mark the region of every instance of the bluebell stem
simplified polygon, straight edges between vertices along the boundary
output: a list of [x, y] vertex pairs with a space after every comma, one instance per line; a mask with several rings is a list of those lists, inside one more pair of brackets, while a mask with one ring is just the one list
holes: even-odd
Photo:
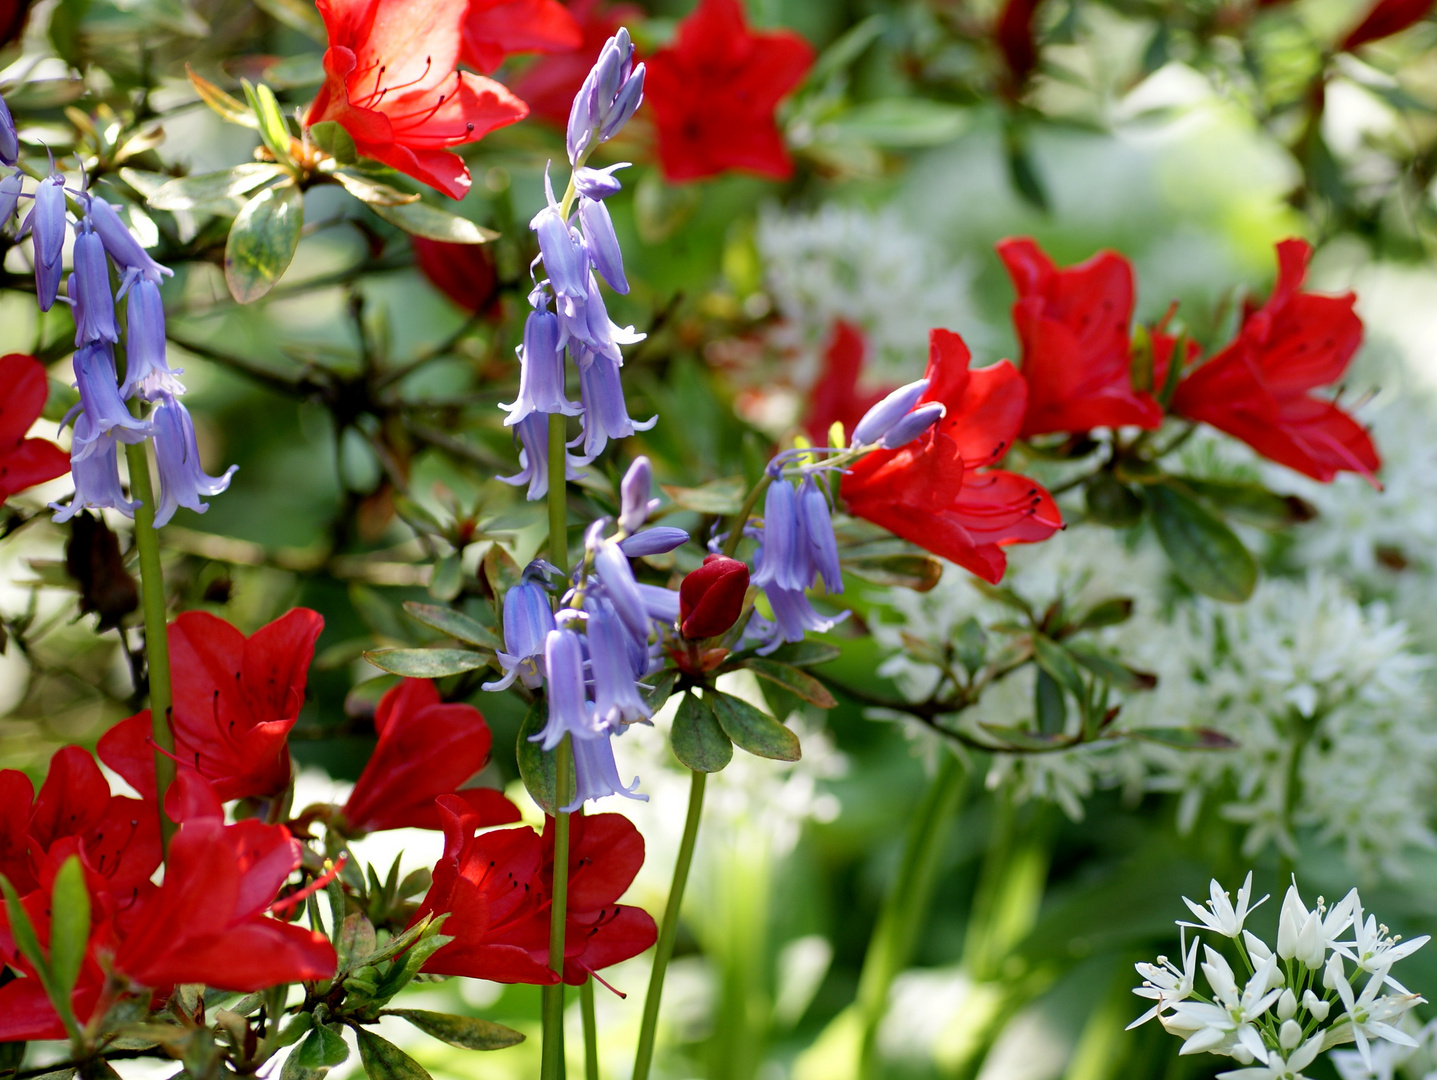
[[919, 407], [903, 417], [886, 432], [878, 444], [882, 449], [898, 449], [927, 432], [946, 413], [946, 408], [942, 403], [933, 402]]
[[161, 394], [151, 416], [160, 486], [154, 525], [157, 529], [168, 523], [181, 505], [201, 514], [208, 510], [208, 504], [201, 501], [201, 496], [214, 496], [226, 490], [237, 467], [232, 465], [219, 477], [207, 475], [201, 467], [193, 423], [186, 408], [173, 395]]
[[72, 449], [72, 461], [83, 460], [97, 449], [99, 436], [108, 436], [125, 443], [137, 443], [154, 433], [150, 423], [133, 417], [120, 396], [111, 348], [108, 343], [98, 342], [83, 346], [75, 352], [72, 362], [80, 398], [80, 406], [74, 412], [81, 410], [90, 420], [89, 432], [82, 434], [77, 423]]
[[21, 231], [31, 232], [33, 245], [38, 304], [41, 311], [49, 311], [57, 298], [62, 272], [62, 256], [67, 224], [67, 210], [63, 175], [56, 173], [39, 182], [34, 195], [34, 204]]
[[[843, 585], [835, 536], [826, 495], [811, 475], [804, 479], [798, 495], [798, 520], [803, 540], [807, 547], [811, 572], [820, 575], [829, 593], [842, 593]], [[811, 577], [807, 584], [811, 586], [814, 582]]]
[[101, 341], [118, 343], [118, 330], [115, 318], [114, 301], [109, 275], [109, 264], [101, 239], [84, 224], [77, 226], [73, 254], [74, 269], [68, 281], [68, 293], [76, 326], [75, 346]]
[[50, 503], [50, 508], [56, 510], [53, 520], [60, 523], [68, 521], [82, 509], [116, 509], [132, 516], [139, 503], [126, 499], [120, 483], [116, 440], [96, 432], [90, 417], [82, 412], [76, 417], [74, 435], [76, 445], [87, 445], [91, 448], [89, 454], [72, 462], [72, 475], [75, 491], [69, 504]]
[[889, 430], [912, 410], [929, 386], [929, 380], [921, 379], [900, 387], [889, 394], [869, 409], [854, 427], [849, 441], [852, 446], [867, 446], [877, 443]]
[[629, 629], [608, 600], [591, 596], [584, 604], [588, 614], [587, 633], [595, 710], [598, 721], [611, 729], [651, 717], [651, 710], [638, 693], [637, 676], [632, 664], [629, 649]]
[[612, 137], [634, 113], [641, 102], [645, 69], [643, 64], [633, 67], [633, 48], [626, 28], [621, 28], [605, 44], [594, 67], [587, 76], [572, 104], [566, 135], [566, 147], [571, 164], [578, 166], [593, 148]]
[[576, 738], [571, 741], [574, 756], [575, 798], [570, 804], [561, 808], [564, 812], [574, 812], [585, 802], [617, 794], [639, 801], [647, 801], [649, 796], [635, 792], [639, 781], [637, 777], [626, 786], [619, 777], [609, 732], [595, 738]]
[[658, 508], [660, 501], [650, 498], [652, 490], [652, 468], [648, 458], [641, 455], [633, 461], [623, 477], [620, 487], [621, 505], [617, 522], [621, 531], [627, 534], [633, 534], [646, 522], [649, 513]]
[[580, 348], [579, 354], [581, 400], [584, 406], [582, 439], [586, 456], [592, 458], [603, 451], [609, 439], [628, 438], [638, 431], [650, 430], [657, 421], [657, 415], [646, 421], [635, 421], [628, 414], [620, 376], [620, 364], [608, 356]]
[[541, 742], [542, 749], [549, 751], [558, 746], [565, 734], [573, 735], [575, 745], [581, 739], [592, 738], [600, 733], [594, 714], [593, 705], [587, 700], [585, 691], [583, 643], [580, 634], [562, 627], [546, 634], [544, 656], [548, 711], [547, 724], [533, 740]]
[[0, 227], [6, 225], [14, 218], [23, 189], [24, 174], [18, 170], [0, 179]]
[[579, 217], [588, 253], [594, 267], [609, 285], [621, 294], [628, 294], [629, 287], [624, 270], [622, 254], [607, 207], [604, 202], [584, 196], [579, 197]]
[[581, 406], [567, 399], [564, 386], [564, 361], [559, 339], [560, 331], [558, 318], [544, 306], [532, 310], [526, 320], [523, 343], [517, 351], [522, 366], [519, 393], [515, 403], [499, 406], [510, 414], [504, 422], [508, 427], [517, 424], [533, 413], [573, 415], [581, 412]]
[[12, 114], [4, 100], [0, 97], [0, 163], [13, 167], [17, 164], [19, 157], [19, 146], [17, 130]]
[[619, 546], [625, 555], [631, 558], [636, 558], [659, 555], [669, 552], [681, 546], [690, 539], [687, 530], [669, 526], [658, 526], [634, 534], [619, 542]]
[[[520, 472], [511, 476], [496, 477], [499, 481], [516, 486], [527, 484], [526, 498], [531, 501], [544, 498], [548, 490], [547, 464], [548, 460], [548, 441], [547, 420], [543, 413], [531, 413], [515, 425], [516, 436], [521, 444], [519, 459], [521, 468]], [[588, 463], [588, 459], [566, 453], [566, 477], [571, 480], [583, 477], [578, 467]]]
[[127, 296], [126, 377], [119, 394], [126, 399], [138, 394], [141, 400], [153, 401], [162, 394], [176, 395], [184, 393], [184, 388], [174, 376], [183, 372], [168, 367], [166, 356], [166, 334], [164, 309], [158, 284], [146, 277], [142, 277], [131, 284]]
[[538, 580], [541, 571], [532, 562], [523, 573], [520, 584], [509, 589], [504, 598], [503, 613], [503, 629], [505, 649], [495, 655], [505, 674], [500, 680], [483, 684], [482, 689], [494, 692], [508, 688], [516, 679], [529, 689], [537, 689], [543, 682], [542, 666], [545, 642], [548, 633], [556, 628], [548, 592]]
[[101, 240], [107, 252], [128, 278], [139, 276], [158, 284], [163, 276], [172, 276], [173, 271], [154, 260], [125, 226], [112, 206], [101, 197], [89, 196], [87, 216], [94, 230]]

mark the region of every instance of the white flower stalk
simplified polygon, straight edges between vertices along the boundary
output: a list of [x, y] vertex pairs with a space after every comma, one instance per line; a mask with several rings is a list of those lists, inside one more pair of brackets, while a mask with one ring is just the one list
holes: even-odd
[[[1225, 1080], [1300, 1080], [1322, 1051], [1347, 1043], [1356, 1043], [1356, 1058], [1369, 1076], [1380, 1063], [1393, 1059], [1389, 1047], [1415, 1048], [1419, 1042], [1401, 1027], [1404, 1015], [1423, 1000], [1390, 979], [1390, 966], [1422, 947], [1425, 937], [1402, 945], [1373, 920], [1362, 921], [1361, 901], [1355, 889], [1329, 908], [1320, 897], [1314, 910], [1303, 905], [1295, 880], [1283, 900], [1275, 949], [1243, 925], [1256, 905], [1249, 904], [1252, 876], [1250, 872], [1235, 903], [1217, 881], [1212, 881], [1206, 907], [1183, 898], [1200, 923], [1178, 921], [1179, 928], [1202, 927], [1234, 942], [1237, 958], [1249, 974], [1243, 985], [1226, 955], [1204, 944], [1205, 961], [1199, 966], [1208, 992], [1199, 991], [1192, 969], [1199, 940], [1188, 946], [1182, 971], [1161, 956], [1156, 964], [1136, 964], [1142, 983], [1133, 993], [1156, 1003], [1129, 1027], [1154, 1019], [1183, 1041], [1180, 1054], [1209, 1053], [1232, 1058], [1247, 1067], [1218, 1074]], [[1360, 942], [1337, 940], [1352, 926], [1360, 926]], [[1364, 958], [1348, 979], [1343, 958]]]

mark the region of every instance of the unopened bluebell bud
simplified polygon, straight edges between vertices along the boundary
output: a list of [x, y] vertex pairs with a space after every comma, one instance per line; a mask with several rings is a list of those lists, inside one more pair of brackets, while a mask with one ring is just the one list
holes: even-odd
[[577, 165], [593, 146], [608, 140], [627, 122], [642, 100], [644, 65], [633, 66], [633, 48], [626, 28], [621, 28], [605, 43], [594, 66], [586, 77], [572, 105], [566, 135], [566, 147], [571, 164]]
[[581, 197], [579, 201], [579, 215], [587, 251], [592, 264], [614, 290], [621, 294], [628, 294], [629, 287], [624, 270], [622, 254], [606, 204], [602, 201]]
[[814, 479], [810, 477], [804, 481], [798, 495], [798, 518], [809, 555], [811, 565], [816, 573], [822, 576], [826, 588], [831, 594], [844, 591], [835, 536], [827, 498]]
[[[76, 418], [75, 422], [71, 477], [74, 485], [74, 496], [66, 507], [54, 502], [49, 506], [57, 511], [52, 519], [58, 523], [67, 522], [83, 509], [116, 509], [132, 517], [140, 502], [126, 499], [119, 477], [117, 445], [115, 440], [99, 433], [91, 419], [82, 412]], [[76, 457], [80, 447], [88, 448], [87, 455]]]
[[30, 230], [34, 247], [37, 300], [41, 311], [49, 311], [57, 297], [62, 274], [62, 255], [67, 226], [67, 210], [63, 175], [55, 174], [40, 181], [34, 194], [34, 204], [25, 226]]
[[667, 526], [659, 526], [633, 534], [618, 544], [626, 556], [633, 558], [653, 556], [667, 553], [681, 546], [689, 540], [689, 533], [684, 529]]
[[876, 443], [901, 419], [915, 406], [928, 388], [928, 379], [921, 379], [896, 389], [868, 410], [852, 431], [851, 442], [852, 446], [864, 446]]
[[23, 189], [24, 174], [17, 170], [0, 179], [0, 228], [8, 224], [13, 218], [16, 212]]
[[641, 62], [632, 72], [616, 95], [599, 129], [598, 140], [601, 143], [609, 140], [627, 123], [642, 102], [646, 68]]
[[127, 399], [138, 392], [142, 400], [152, 401], [162, 394], [177, 394], [185, 391], [175, 376], [180, 373], [167, 365], [165, 317], [159, 286], [149, 278], [141, 278], [132, 283], [127, 295], [126, 378], [119, 394]]
[[601, 200], [618, 193], [622, 187], [620, 181], [612, 175], [615, 170], [630, 166], [629, 162], [622, 162], [599, 169], [583, 166], [574, 170], [573, 179], [577, 193], [589, 199]]
[[0, 162], [9, 166], [16, 166], [19, 156], [19, 144], [16, 126], [7, 104], [0, 97]]
[[171, 269], [160, 264], [147, 254], [139, 242], [124, 224], [113, 207], [102, 198], [91, 196], [89, 200], [87, 216], [94, 230], [99, 236], [107, 252], [117, 265], [132, 276], [138, 274], [156, 283], [160, 281], [162, 275], [169, 276], [174, 273]]
[[188, 411], [178, 399], [163, 393], [151, 415], [151, 419], [160, 489], [156, 508], [155, 527], [161, 527], [169, 522], [178, 508], [182, 506], [202, 514], [209, 508], [202, 498], [219, 494], [227, 489], [237, 466], [231, 466], [220, 476], [209, 476], [201, 468], [195, 431]]
[[581, 408], [565, 396], [563, 351], [559, 344], [560, 329], [557, 317], [546, 309], [531, 310], [525, 324], [523, 344], [519, 351], [521, 365], [519, 393], [515, 403], [499, 406], [510, 414], [505, 421], [506, 426], [513, 426], [533, 413], [575, 415]]
[[879, 445], [886, 449], [898, 449], [927, 432], [946, 413], [946, 407], [940, 402], [931, 402], [915, 409], [899, 419], [884, 435], [879, 441]]
[[98, 437], [104, 435], [129, 443], [138, 443], [153, 433], [151, 423], [133, 417], [120, 396], [111, 348], [107, 342], [97, 342], [83, 346], [75, 352], [72, 361], [80, 398], [80, 407], [91, 422], [90, 431], [82, 433], [77, 423], [73, 445], [73, 457], [81, 461], [99, 448]]
[[658, 506], [658, 501], [651, 499], [652, 485], [652, 467], [648, 458], [641, 455], [634, 460], [626, 471], [620, 485], [621, 503], [618, 525], [623, 532], [631, 534], [637, 531], [647, 519], [648, 514]]
[[83, 229], [77, 231], [73, 251], [74, 269], [69, 279], [68, 291], [76, 327], [75, 346], [98, 341], [118, 342], [118, 334], [109, 275], [109, 264], [102, 242], [93, 232]]
[[576, 744], [580, 738], [591, 737], [597, 733], [590, 705], [585, 698], [584, 659], [582, 645], [578, 634], [568, 629], [555, 629], [546, 635], [544, 653], [548, 716], [545, 728], [531, 740], [541, 742], [542, 750], [553, 750], [567, 734], [574, 734]]

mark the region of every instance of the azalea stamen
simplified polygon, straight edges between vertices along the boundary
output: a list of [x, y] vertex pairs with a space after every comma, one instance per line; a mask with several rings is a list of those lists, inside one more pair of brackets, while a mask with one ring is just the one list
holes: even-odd
[[312, 895], [323, 889], [338, 876], [347, 861], [348, 853], [343, 851], [335, 862], [326, 859], [324, 872], [302, 888], [274, 902], [269, 909], [272, 914], [281, 915], [296, 905], [302, 903]]

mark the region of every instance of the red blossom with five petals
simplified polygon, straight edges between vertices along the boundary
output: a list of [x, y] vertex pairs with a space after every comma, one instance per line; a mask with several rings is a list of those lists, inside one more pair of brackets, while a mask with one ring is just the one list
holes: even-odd
[[360, 155], [378, 160], [455, 198], [462, 198], [472, 183], [463, 160], [447, 148], [479, 140], [492, 131], [525, 117], [528, 106], [502, 85], [482, 76], [456, 70], [461, 48], [461, 29], [468, 15], [468, 0], [317, 0], [330, 39], [323, 61], [327, 79], [307, 113], [306, 125], [335, 120], [350, 134]]
[[657, 124], [659, 158], [667, 180], [688, 182], [736, 168], [779, 179], [790, 177], [793, 167], [774, 116], [778, 103], [801, 82], [814, 61], [814, 49], [800, 36], [792, 31], [751, 32], [739, 0], [701, 0], [692, 13], [680, 22], [673, 44], [646, 60], [645, 101]]
[[[307, 672], [323, 622], [319, 613], [298, 607], [248, 637], [224, 620], [204, 612], [185, 612], [172, 621], [168, 631], [174, 703], [172, 717], [176, 757], [181, 767], [193, 768], [213, 785], [220, 799], [265, 798], [279, 794], [289, 783], [292, 769], [286, 740], [304, 702]], [[116, 725], [99, 740], [98, 756], [145, 797], [153, 799], [156, 792], [150, 711], [146, 710]]]
[[556, 0], [469, 0], [467, 13], [463, 22], [460, 61], [485, 73], [494, 72], [510, 54], [531, 52], [560, 53], [578, 49], [584, 40], [581, 29], [573, 14]]
[[1118, 252], [1102, 251], [1081, 264], [1061, 269], [1029, 237], [1004, 240], [996, 246], [1019, 295], [1011, 311], [1022, 350], [1021, 374], [1028, 385], [1028, 407], [1019, 434], [1024, 438], [1055, 432], [1083, 432], [1100, 427], [1138, 426], [1153, 429], [1161, 423], [1164, 411], [1151, 394], [1135, 389], [1132, 382], [1130, 325], [1135, 301], [1132, 267]]
[[630, 25], [645, 16], [642, 9], [627, 3], [609, 4], [601, 0], [572, 0], [567, 9], [579, 28], [581, 41], [576, 48], [542, 57], [526, 68], [511, 84], [513, 91], [529, 105], [531, 116], [545, 120], [561, 128], [566, 128], [573, 100], [608, 39], [623, 25]]
[[343, 809], [346, 825], [353, 832], [368, 832], [405, 827], [439, 829], [445, 825], [434, 800], [441, 795], [453, 795], [464, 801], [478, 818], [478, 828], [520, 821], [518, 809], [496, 789], [478, 787], [458, 788], [487, 763], [492, 735], [479, 710], [468, 704], [444, 704], [432, 680], [406, 679], [382, 695], [374, 719], [378, 742]]
[[70, 471], [69, 455], [48, 440], [25, 437], [41, 413], [48, 397], [48, 383], [44, 368], [34, 357], [13, 353], [0, 357], [0, 504], [25, 489], [64, 475]]
[[1278, 278], [1272, 294], [1264, 305], [1246, 318], [1235, 340], [1181, 380], [1170, 407], [1178, 415], [1209, 424], [1249, 444], [1263, 456], [1325, 483], [1344, 470], [1359, 473], [1373, 482], [1381, 461], [1369, 433], [1333, 401], [1312, 395], [1313, 390], [1336, 383], [1343, 376], [1363, 337], [1363, 325], [1354, 310], [1355, 295], [1323, 296], [1301, 290], [1312, 248], [1304, 240], [1290, 239], [1277, 244]]
[[970, 371], [970, 353], [959, 335], [936, 328], [930, 332], [930, 360], [924, 376], [931, 382], [921, 401], [944, 403], [946, 415], [920, 438], [900, 449], [874, 451], [856, 462], [843, 477], [840, 490], [848, 511], [963, 567], [991, 583], [1000, 581], [1006, 568], [1005, 544], [1041, 542], [1063, 526], [1061, 515], [1049, 492], [1025, 476], [988, 467], [1003, 457], [1016, 438], [1027, 406], [1028, 387], [1008, 361]]

